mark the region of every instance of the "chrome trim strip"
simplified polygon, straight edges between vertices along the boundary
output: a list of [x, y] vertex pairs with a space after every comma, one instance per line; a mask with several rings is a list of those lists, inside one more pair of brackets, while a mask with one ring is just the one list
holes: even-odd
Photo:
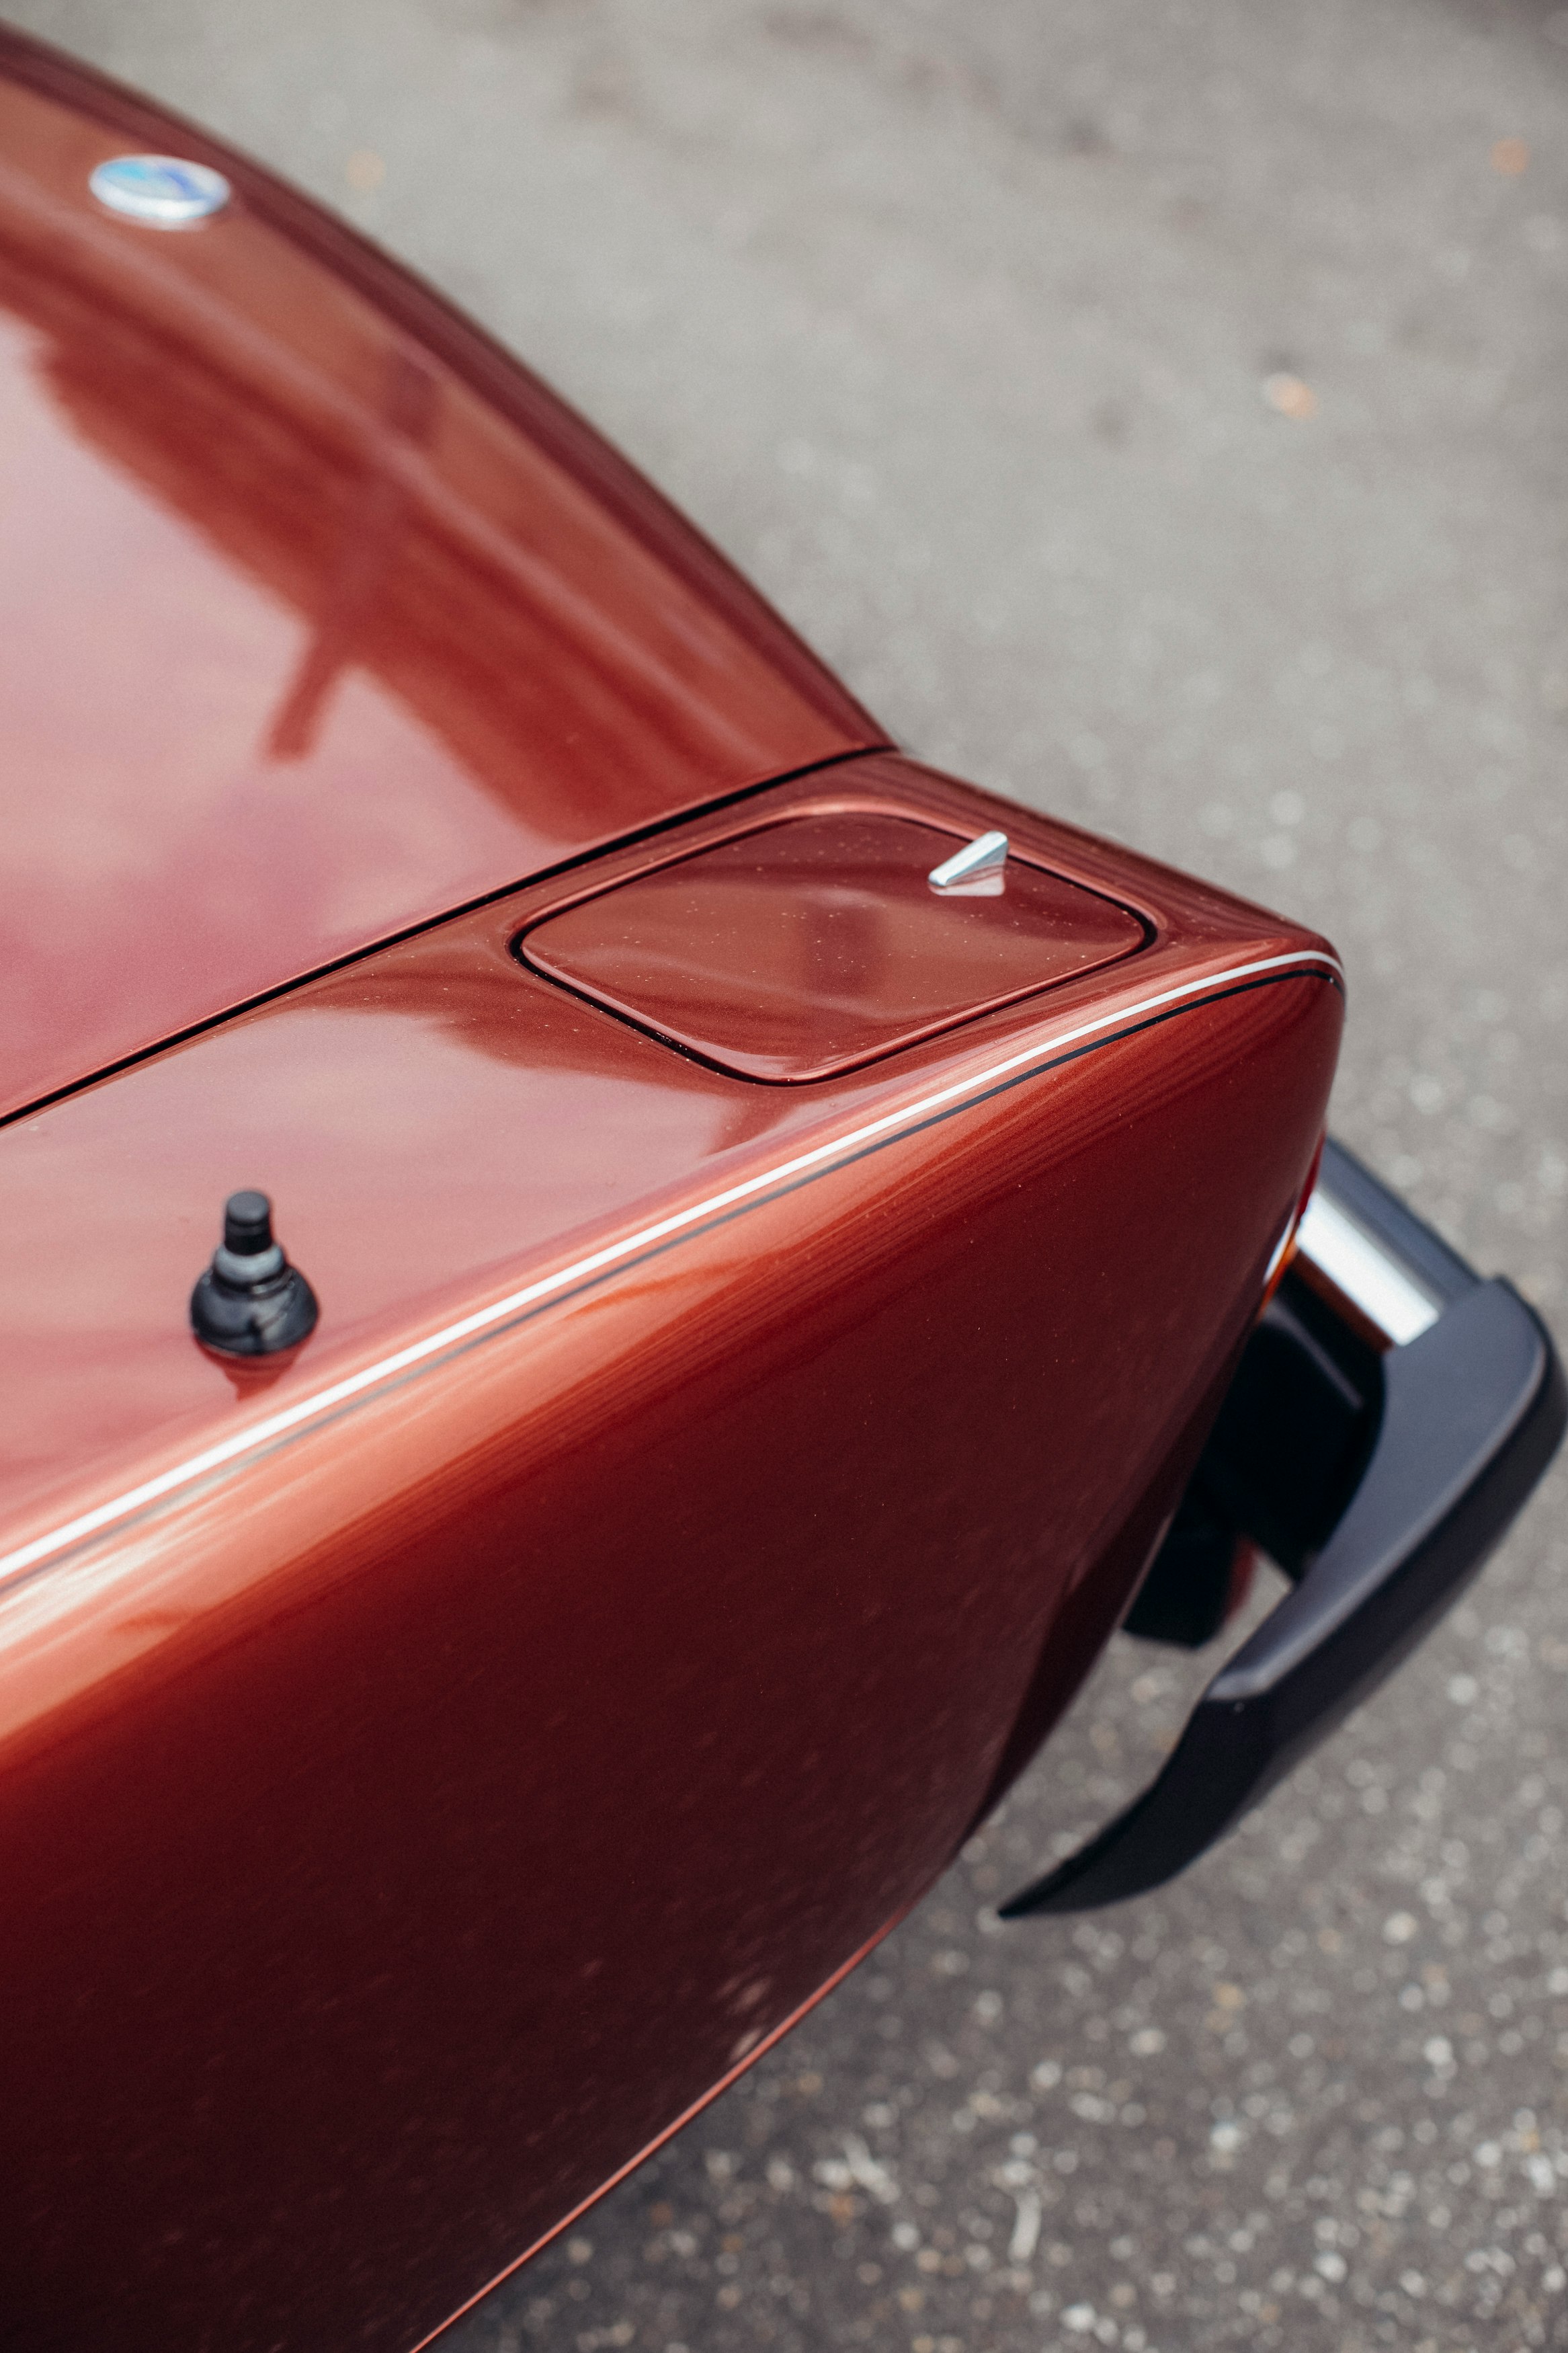
[[0, 1579], [14, 1577], [128, 1515], [226, 1465], [525, 1308], [760, 1193], [857, 1153], [958, 1103], [1106, 1029], [1121, 1028], [1178, 1003], [1289, 968], [1317, 968], [1343, 987], [1343, 971], [1337, 959], [1324, 951], [1302, 950], [1254, 961], [1183, 983], [1041, 1039], [984, 1068], [625, 1237], [476, 1311], [245, 1430], [0, 1558]]
[[1296, 1233], [1297, 1250], [1396, 1347], [1416, 1338], [1438, 1320], [1442, 1303], [1356, 1219], [1320, 1186], [1312, 1194]]

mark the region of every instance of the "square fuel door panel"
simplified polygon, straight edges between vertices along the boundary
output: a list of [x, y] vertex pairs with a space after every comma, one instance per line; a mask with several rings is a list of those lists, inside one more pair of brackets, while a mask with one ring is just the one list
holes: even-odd
[[989, 871], [944, 889], [931, 879], [966, 848], [962, 834], [879, 811], [835, 810], [786, 817], [607, 888], [540, 921], [517, 944], [517, 954], [536, 971], [713, 1064], [748, 1079], [784, 1083], [824, 1079], [1130, 955], [1145, 942], [1145, 924], [1118, 902], [1011, 854], [998, 863], [1003, 837], [994, 835]]

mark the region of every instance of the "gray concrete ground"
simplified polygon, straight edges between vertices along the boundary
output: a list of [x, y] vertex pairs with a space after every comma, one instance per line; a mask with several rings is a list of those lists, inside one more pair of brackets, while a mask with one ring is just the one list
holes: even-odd
[[[210, 121], [346, 211], [498, 329], [601, 423], [729, 549], [911, 747], [1311, 918], [1342, 944], [1353, 984], [1337, 1126], [1475, 1258], [1563, 1314], [1568, 1153], [1563, 754], [1568, 740], [1568, 11], [1458, 0], [12, 0], [10, 15]], [[1120, 1644], [1048, 1754], [915, 1917], [790, 2042], [451, 2338], [451, 2353], [636, 2346], [672, 2353], [870, 2345], [925, 2353], [1227, 2346], [1489, 2353], [1568, 2342], [1568, 1611], [1564, 1479], [1558, 1473], [1469, 1601], [1393, 1684], [1220, 1851], [1169, 1892], [1085, 1923], [999, 1928], [990, 1905], [1150, 1774], [1207, 1666]]]

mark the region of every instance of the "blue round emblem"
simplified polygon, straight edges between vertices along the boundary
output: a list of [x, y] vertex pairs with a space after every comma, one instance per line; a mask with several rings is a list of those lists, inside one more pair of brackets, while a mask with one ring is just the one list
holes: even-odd
[[169, 229], [185, 228], [206, 219], [228, 204], [231, 185], [222, 174], [210, 167], [173, 157], [146, 154], [117, 156], [97, 165], [88, 183], [92, 195], [109, 210], [149, 227]]

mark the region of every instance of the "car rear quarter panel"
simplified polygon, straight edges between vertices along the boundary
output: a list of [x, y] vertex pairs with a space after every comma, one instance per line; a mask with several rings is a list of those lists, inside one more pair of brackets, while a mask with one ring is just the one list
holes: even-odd
[[[353, 2343], [402, 2353], [688, 2111], [931, 1883], [985, 1800], [1027, 1694], [1033, 1738], [1071, 1694], [1130, 1596], [1241, 1341], [1319, 1137], [1341, 1020], [1335, 967], [1311, 936], [1041, 819], [1004, 812], [1032, 854], [1139, 910], [1151, 944], [1121, 965], [819, 1087], [760, 1087], [709, 1069], [519, 966], [511, 941], [583, 878], [539, 885], [244, 1017], [13, 1127], [0, 1159], [0, 1236], [26, 1312], [7, 1371], [28, 1458], [14, 1469], [0, 1630], [0, 1998], [13, 2021], [0, 2137], [7, 2224], [3, 2328], [16, 2346], [264, 2348]], [[324, 1306], [320, 1333], [272, 1377], [228, 1371], [195, 1347], [182, 1316], [224, 1190], [261, 1180]], [[839, 771], [836, 790], [980, 830], [999, 805], [899, 761], [873, 759]], [[832, 799], [821, 778], [783, 788], [780, 807]]]

